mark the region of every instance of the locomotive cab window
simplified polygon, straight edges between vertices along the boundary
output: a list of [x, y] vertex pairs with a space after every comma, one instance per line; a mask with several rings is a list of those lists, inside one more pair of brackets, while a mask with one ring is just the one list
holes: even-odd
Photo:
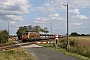
[[27, 33], [23, 33], [24, 36], [27, 36], [29, 34]]

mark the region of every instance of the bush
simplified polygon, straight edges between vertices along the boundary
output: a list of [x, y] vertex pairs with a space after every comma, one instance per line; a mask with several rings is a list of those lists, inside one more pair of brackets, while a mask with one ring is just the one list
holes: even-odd
[[[67, 39], [65, 38], [61, 40], [60, 40], [59, 44], [60, 42], [59, 46], [63, 48], [67, 48]], [[78, 45], [78, 40], [73, 39], [69, 39], [69, 45], [73, 47]]]
[[78, 44], [78, 40], [73, 39], [69, 39], [70, 43], [69, 41], [70, 46], [77, 46]]
[[7, 30], [3, 30], [1, 31], [0, 32], [0, 43], [2, 43], [2, 44], [7, 42], [8, 37], [8, 33]]
[[67, 40], [65, 39], [62, 39], [62, 41], [61, 39], [59, 43], [61, 44], [59, 46], [63, 48], [67, 48]]

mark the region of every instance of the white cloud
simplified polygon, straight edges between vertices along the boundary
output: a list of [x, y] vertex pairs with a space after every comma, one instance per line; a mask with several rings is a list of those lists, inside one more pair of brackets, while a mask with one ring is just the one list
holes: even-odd
[[11, 24], [15, 24], [15, 21], [10, 21]]
[[6, 17], [10, 18], [12, 20], [23, 20], [21, 16], [11, 15], [6, 15]]
[[80, 14], [79, 9], [75, 9], [73, 10], [69, 10], [69, 13]]
[[58, 15], [60, 14], [56, 13], [49, 16], [58, 17], [60, 16]]
[[41, 21], [33, 21], [36, 23], [43, 24], [45, 22]]
[[63, 20], [63, 18], [57, 17], [50, 17], [54, 20]]
[[83, 24], [84, 23], [70, 23], [73, 25], [79, 26]]
[[84, 19], [88, 19], [86, 16], [82, 15], [75, 15], [77, 16], [73, 16], [73, 18]]
[[36, 19], [34, 20], [39, 21], [45, 21], [49, 19], [45, 17], [36, 17]]
[[1, 18], [0, 16], [1, 20], [22, 20], [22, 19], [21, 15], [27, 13], [29, 13], [28, 8], [30, 7], [29, 2], [29, 0], [0, 0], [0, 14]]
[[41, 20], [38, 16], [35, 20]]
[[50, 16], [52, 20], [63, 20], [62, 16], [61, 18], [60, 15], [57, 13], [53, 14], [50, 15]]
[[84, 26], [79, 26], [78, 28], [82, 29], [80, 28], [87, 28]]

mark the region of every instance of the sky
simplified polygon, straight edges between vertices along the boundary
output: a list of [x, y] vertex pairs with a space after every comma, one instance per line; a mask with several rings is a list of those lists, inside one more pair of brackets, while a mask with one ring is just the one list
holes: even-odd
[[47, 27], [50, 33], [51, 33], [51, 29], [53, 34], [66, 34], [67, 30], [67, 14], [66, 16], [67, 12], [67, 6], [62, 5], [64, 4], [68, 4], [68, 19], [69, 25], [68, 23], [69, 30], [69, 34], [73, 32], [76, 32], [80, 34], [90, 34], [90, 25], [89, 27], [90, 23], [90, 0], [0, 0], [0, 30], [4, 30], [8, 29], [8, 25], [9, 23], [9, 27], [10, 35], [15, 35], [17, 30], [18, 30], [19, 27], [23, 26], [27, 26], [31, 25], [34, 26], [38, 25], [43, 28]]

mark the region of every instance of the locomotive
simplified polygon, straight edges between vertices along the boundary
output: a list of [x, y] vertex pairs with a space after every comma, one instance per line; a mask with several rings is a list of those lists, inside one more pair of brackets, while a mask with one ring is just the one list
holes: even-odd
[[22, 35], [22, 41], [24, 42], [28, 41], [39, 40], [40, 38], [40, 34], [36, 32], [24, 32]]

